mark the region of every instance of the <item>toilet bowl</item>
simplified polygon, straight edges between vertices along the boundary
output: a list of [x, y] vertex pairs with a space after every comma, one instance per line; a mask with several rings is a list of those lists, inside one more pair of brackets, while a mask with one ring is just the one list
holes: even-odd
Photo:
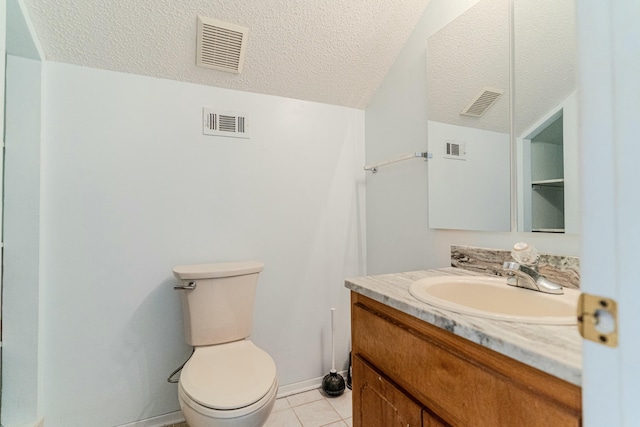
[[178, 394], [181, 409], [190, 427], [261, 427], [266, 421], [274, 404], [278, 385], [275, 364], [270, 356], [247, 339], [231, 343], [196, 348], [191, 358], [184, 367], [180, 377]]
[[180, 290], [183, 309], [183, 320], [186, 342], [194, 347], [194, 352], [182, 370], [178, 386], [178, 398], [181, 410], [190, 427], [261, 427], [267, 420], [275, 402], [278, 385], [275, 363], [269, 354], [248, 340], [252, 327], [253, 304], [258, 275], [264, 264], [257, 262], [235, 262], [231, 263], [187, 265], [175, 267], [173, 273], [182, 283], [174, 289]]

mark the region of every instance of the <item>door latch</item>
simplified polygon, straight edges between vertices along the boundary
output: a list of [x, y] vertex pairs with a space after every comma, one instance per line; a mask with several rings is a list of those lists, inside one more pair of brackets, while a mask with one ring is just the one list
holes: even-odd
[[579, 298], [577, 310], [578, 328], [580, 333], [583, 338], [611, 347], [617, 347], [618, 343], [618, 315], [617, 302], [613, 299], [582, 293]]

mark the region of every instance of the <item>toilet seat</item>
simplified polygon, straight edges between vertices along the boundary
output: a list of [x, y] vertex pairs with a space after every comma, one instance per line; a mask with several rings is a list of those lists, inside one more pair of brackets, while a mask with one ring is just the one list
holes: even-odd
[[[251, 417], [260, 412], [268, 416], [274, 404], [278, 387], [277, 379], [274, 379], [274, 383], [268, 393], [260, 400], [250, 405], [241, 408], [229, 410], [222, 410], [214, 409], [201, 405], [194, 401], [185, 393], [181, 384], [178, 385], [178, 392], [181, 409], [187, 418], [189, 418], [185, 411], [189, 408], [195, 413], [208, 419], [225, 420], [231, 419], [240, 420], [247, 419], [247, 417]], [[193, 423], [194, 426], [198, 424]]]
[[277, 384], [275, 363], [268, 353], [257, 347], [250, 340], [241, 340], [236, 342], [200, 347], [196, 347], [194, 353], [182, 370], [180, 378], [181, 389], [193, 402], [210, 409], [217, 410], [233, 410], [250, 406], [262, 399], [273, 391], [274, 384]]

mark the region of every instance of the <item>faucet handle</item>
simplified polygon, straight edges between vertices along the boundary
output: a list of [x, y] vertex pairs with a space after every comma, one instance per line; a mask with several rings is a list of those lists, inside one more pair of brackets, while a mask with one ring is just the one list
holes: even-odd
[[531, 266], [532, 265], [537, 265], [539, 259], [539, 255], [537, 249], [533, 246], [525, 242], [517, 242], [513, 247], [511, 251], [511, 255], [518, 263]]

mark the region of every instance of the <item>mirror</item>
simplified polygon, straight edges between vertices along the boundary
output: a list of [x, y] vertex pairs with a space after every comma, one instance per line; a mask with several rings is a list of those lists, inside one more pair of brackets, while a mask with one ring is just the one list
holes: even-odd
[[[428, 151], [434, 155], [429, 162], [429, 228], [498, 231], [511, 231], [511, 208], [516, 206], [517, 231], [556, 232], [576, 233], [579, 229], [577, 130], [577, 104], [575, 88], [576, 52], [574, 0], [479, 0], [427, 40]], [[510, 194], [511, 171], [510, 144], [515, 150], [515, 181], [517, 197], [512, 206]], [[475, 116], [465, 114], [480, 93]], [[510, 89], [513, 93], [513, 119], [510, 118]], [[509, 51], [513, 50], [513, 65], [510, 72]], [[512, 37], [508, 26], [511, 18], [513, 22]]]
[[428, 39], [427, 46], [428, 150], [433, 156], [428, 163], [429, 228], [495, 231], [509, 231], [511, 227], [510, 206], [510, 149], [509, 0], [480, 0]]
[[576, 86], [575, 81], [576, 69], [575, 0], [515, 0], [513, 4], [514, 42], [514, 116], [517, 162], [517, 193], [518, 231], [565, 233], [577, 233], [580, 227], [578, 191], [578, 135]]

